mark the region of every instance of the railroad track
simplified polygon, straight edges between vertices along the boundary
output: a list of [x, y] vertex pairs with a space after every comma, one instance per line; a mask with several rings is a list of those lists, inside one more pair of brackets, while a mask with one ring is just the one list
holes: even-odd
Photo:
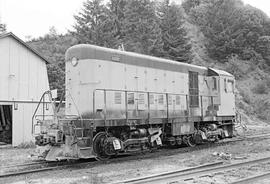
[[[39, 162], [28, 163], [13, 165], [9, 165], [2, 167], [1, 166], [0, 178], [15, 176], [21, 175], [52, 170], [69, 168], [70, 167], [85, 166], [89, 164], [93, 166], [98, 163], [101, 164], [116, 163], [123, 162], [131, 160], [136, 160], [142, 158], [151, 158], [157, 156], [161, 156], [172, 155], [178, 153], [190, 152], [195, 151], [206, 148], [237, 142], [247, 140], [251, 140], [255, 139], [256, 140], [261, 139], [270, 138], [270, 133], [266, 133], [266, 134], [255, 135], [249, 136], [230, 139], [218, 142], [214, 144], [207, 144], [199, 145], [195, 147], [187, 147], [180, 149], [167, 149], [165, 148], [166, 151], [162, 150], [162, 149], [150, 154], [145, 154], [126, 156], [116, 158], [106, 161], [101, 161], [97, 162], [93, 160], [82, 160], [76, 161], [72, 163], [68, 162], [47, 162], [43, 161]], [[11, 169], [14, 168], [16, 169]]]
[[159, 149], [154, 152], [150, 154], [143, 154], [135, 155], [131, 155], [125, 158], [116, 158], [112, 160], [106, 161], [106, 163], [111, 162], [117, 161], [118, 162], [130, 160], [135, 160], [139, 159], [150, 158], [160, 156], [168, 156], [181, 153], [197, 151], [203, 149], [219, 146], [227, 145], [228, 144], [232, 144], [237, 142], [255, 140], [270, 139], [270, 133], [262, 133], [264, 134], [251, 135], [243, 137], [237, 137], [213, 143], [207, 143], [195, 146], [196, 147], [185, 147], [177, 148], [176, 146], [176, 149], [168, 148]]
[[265, 172], [265, 173], [253, 176], [247, 178], [241, 179], [237, 181], [232, 182], [231, 184], [249, 184], [258, 183], [260, 181], [266, 180], [267, 178], [268, 182], [266, 183], [269, 183], [270, 173], [270, 172]]
[[93, 160], [89, 161], [89, 159], [85, 160], [80, 160], [72, 162], [63, 161], [57, 162], [48, 162], [44, 161], [38, 162], [29, 163], [12, 165], [1, 167], [1, 171], [0, 178], [8, 177], [12, 176], [16, 176], [20, 175], [33, 173], [45, 171], [60, 169], [64, 169], [64, 168], [80, 166], [86, 165], [92, 162], [93, 162]]
[[27, 163], [17, 164], [13, 165], [9, 165], [1, 166], [1, 169], [5, 169], [18, 167], [31, 166], [36, 166], [44, 164], [48, 164], [51, 162], [45, 161], [39, 160], [41, 161], [34, 161]]
[[[264, 163], [270, 163], [270, 157], [267, 157], [263, 158], [249, 161], [231, 164], [224, 165], [210, 164], [205, 165], [181, 170], [153, 175], [145, 177], [137, 178], [129, 180], [121, 181], [116, 182], [116, 183], [120, 184], [154, 184], [175, 183], [177, 182], [182, 183], [191, 180], [195, 178], [212, 175], [213, 174], [241, 168], [242, 167], [261, 164]], [[244, 184], [263, 179], [268, 178], [270, 177], [270, 173], [263, 173], [265, 174], [255, 176], [237, 181], [233, 182], [233, 184]]]
[[242, 141], [256, 139], [265, 139], [270, 138], [270, 133], [262, 133], [264, 134], [259, 134], [253, 135], [243, 136], [230, 139], [226, 139], [223, 141], [217, 142], [217, 144], [229, 143]]

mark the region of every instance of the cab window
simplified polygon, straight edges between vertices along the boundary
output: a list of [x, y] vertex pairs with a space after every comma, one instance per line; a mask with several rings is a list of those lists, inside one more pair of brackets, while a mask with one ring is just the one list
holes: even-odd
[[227, 92], [227, 82], [225, 78], [224, 81], [224, 91]]
[[212, 79], [213, 79], [213, 86], [212, 90], [217, 90], [217, 80], [214, 76]]
[[227, 83], [227, 92], [230, 93], [234, 93], [234, 82], [232, 80], [228, 80]]

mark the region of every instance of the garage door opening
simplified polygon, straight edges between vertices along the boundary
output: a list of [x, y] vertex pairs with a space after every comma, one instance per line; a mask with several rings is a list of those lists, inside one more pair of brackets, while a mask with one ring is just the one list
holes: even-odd
[[11, 144], [12, 142], [12, 105], [0, 105], [0, 145], [3, 144]]

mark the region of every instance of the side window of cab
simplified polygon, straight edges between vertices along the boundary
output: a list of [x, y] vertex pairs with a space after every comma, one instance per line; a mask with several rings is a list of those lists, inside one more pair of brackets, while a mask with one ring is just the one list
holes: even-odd
[[230, 79], [224, 79], [224, 89], [226, 93], [234, 93], [234, 81]]
[[234, 93], [234, 81], [232, 80], [227, 80], [227, 92], [230, 93]]
[[213, 81], [213, 86], [212, 90], [215, 91], [217, 90], [217, 79], [214, 77], [212, 77]]

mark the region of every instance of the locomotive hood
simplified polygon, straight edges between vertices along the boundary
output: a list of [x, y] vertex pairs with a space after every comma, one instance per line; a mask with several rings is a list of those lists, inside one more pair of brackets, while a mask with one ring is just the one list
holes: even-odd
[[141, 66], [148, 67], [160, 68], [165, 69], [175, 69], [175, 67], [187, 70], [191, 69], [198, 72], [203, 73], [207, 72], [207, 67], [204, 67], [190, 64], [171, 60], [141, 54], [113, 49], [86, 44], [81, 44], [73, 46], [67, 50], [65, 54], [65, 58], [66, 62], [71, 61], [73, 57], [74, 58], [78, 59], [76, 60], [93, 59], [103, 60], [122, 63]]

